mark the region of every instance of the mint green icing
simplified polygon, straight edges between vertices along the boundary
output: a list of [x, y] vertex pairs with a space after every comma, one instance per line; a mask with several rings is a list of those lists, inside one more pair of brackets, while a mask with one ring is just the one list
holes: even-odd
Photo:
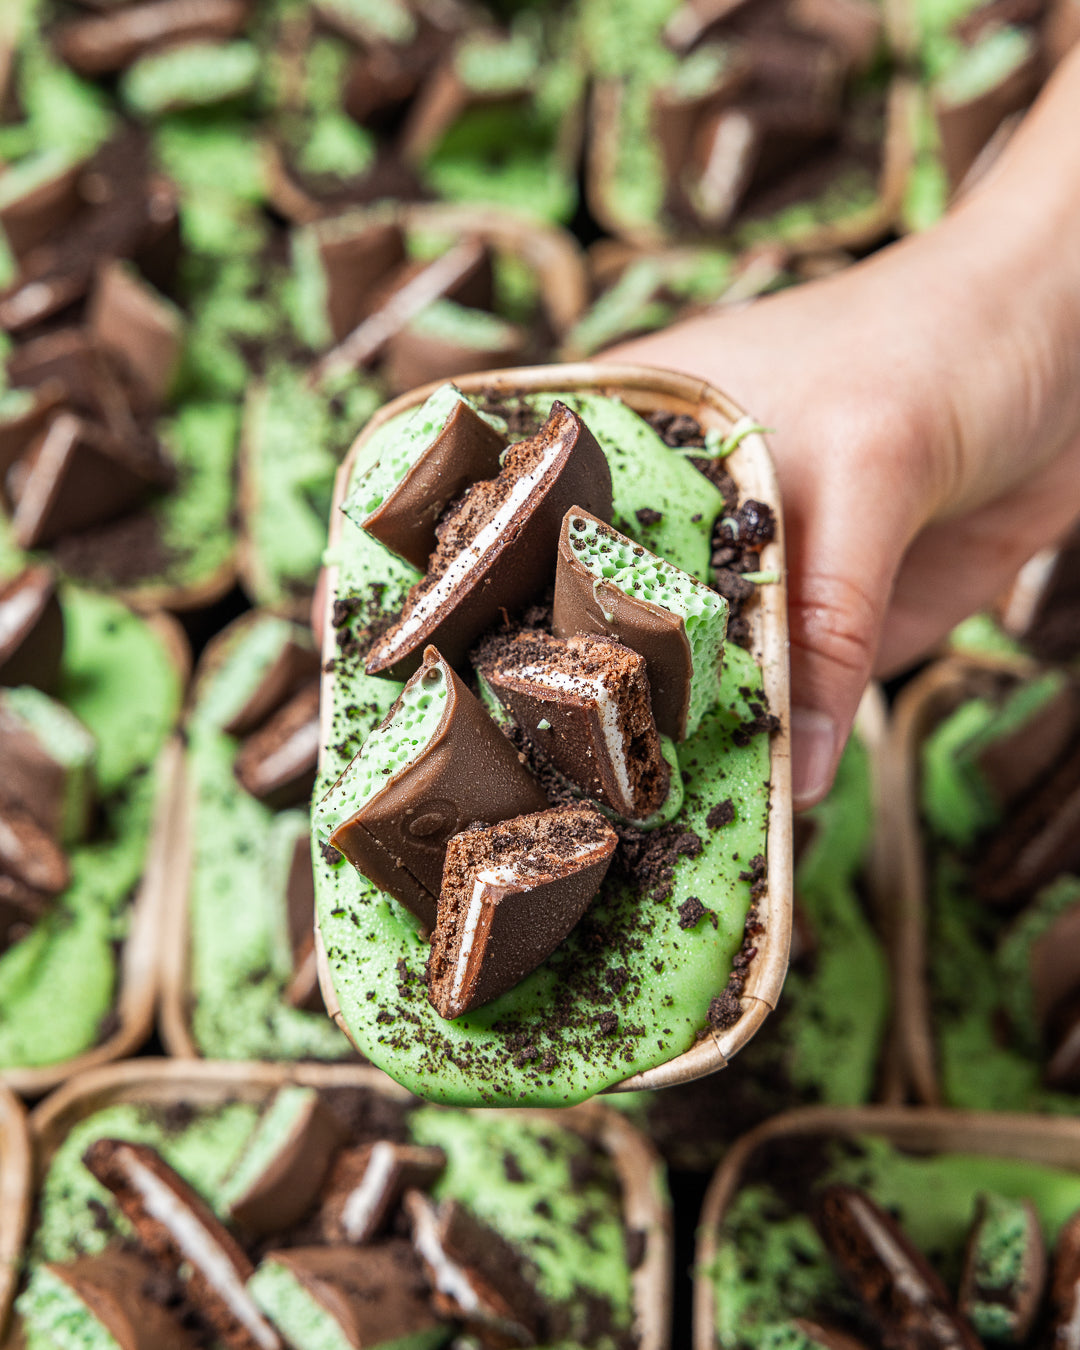
[[354, 480], [342, 504], [344, 513], [360, 527], [385, 503], [443, 431], [459, 404], [463, 403], [498, 429], [505, 431], [505, 422], [480, 413], [475, 403], [450, 382], [438, 387], [401, 427], [395, 440], [375, 460], [368, 454], [358, 463]]
[[728, 602], [715, 591], [630, 540], [607, 529], [592, 525], [583, 517], [570, 514], [569, 543], [575, 557], [594, 577], [593, 594], [606, 620], [613, 617], [605, 612], [605, 586], [611, 586], [632, 598], [656, 606], [682, 620], [691, 655], [691, 677], [685, 734], [694, 735], [706, 711], [717, 703], [721, 676], [720, 659], [726, 637]]
[[193, 42], [140, 56], [124, 73], [120, 81], [120, 96], [129, 109], [140, 116], [153, 117], [166, 112], [210, 106], [240, 97], [252, 90], [257, 77], [260, 57], [256, 48], [245, 40], [221, 44]]
[[93, 770], [96, 748], [94, 737], [66, 707], [34, 687], [24, 686], [0, 691], [0, 699], [9, 713], [14, 715], [38, 741], [49, 757], [66, 769], [65, 797], [60, 830], [61, 842], [67, 845], [77, 842], [85, 832], [93, 787]]
[[[1080, 1175], [1024, 1161], [972, 1154], [945, 1153], [930, 1157], [906, 1155], [875, 1136], [862, 1136], [857, 1155], [836, 1142], [830, 1146], [833, 1159], [820, 1178], [820, 1185], [834, 1180], [859, 1186], [895, 1215], [914, 1243], [927, 1255], [950, 1287], [957, 1287], [968, 1231], [979, 1194], [991, 1192], [1006, 1202], [1029, 1198], [1037, 1209], [1047, 1242], [1052, 1244], [1062, 1224], [1080, 1205]], [[736, 1195], [725, 1216], [715, 1265], [708, 1272], [715, 1290], [717, 1344], [724, 1350], [770, 1350], [799, 1344], [790, 1340], [790, 1318], [807, 1315], [834, 1322], [851, 1315], [854, 1307], [808, 1215], [791, 1210], [766, 1183], [744, 1186]]]
[[16, 1311], [20, 1318], [28, 1350], [121, 1350], [119, 1343], [68, 1283], [46, 1266], [39, 1265], [34, 1268], [26, 1288], [16, 1301]]
[[[31, 1262], [61, 1262], [102, 1252], [115, 1235], [127, 1235], [131, 1231], [110, 1191], [101, 1185], [82, 1163], [83, 1154], [97, 1138], [113, 1138], [150, 1145], [219, 1213], [220, 1187], [255, 1127], [260, 1108], [254, 1104], [236, 1101], [210, 1107], [188, 1103], [188, 1117], [182, 1126], [171, 1126], [163, 1112], [149, 1105], [122, 1103], [106, 1107], [71, 1126], [49, 1165], [39, 1195], [38, 1218], [28, 1249]], [[100, 1221], [88, 1222], [89, 1205], [93, 1204]]]
[[349, 1053], [347, 1041], [325, 1016], [292, 1008], [281, 997], [292, 974], [292, 958], [284, 933], [285, 882], [292, 851], [284, 845], [297, 831], [296, 811], [275, 813], [242, 790], [232, 770], [239, 742], [221, 730], [244, 705], [287, 639], [305, 641], [305, 629], [262, 612], [255, 620], [234, 630], [215, 669], [203, 677], [189, 720], [187, 769], [193, 800], [193, 857], [189, 888], [189, 962], [193, 1004], [190, 1030], [202, 1055], [234, 1059], [337, 1059]]
[[218, 1196], [218, 1204], [226, 1212], [245, 1195], [252, 1185], [265, 1171], [293, 1132], [297, 1121], [304, 1118], [319, 1093], [312, 1087], [288, 1085], [278, 1089], [265, 1107], [240, 1156], [224, 1180]]
[[405, 686], [387, 722], [373, 729], [363, 744], [359, 754], [349, 765], [315, 809], [313, 826], [320, 840], [328, 840], [334, 831], [359, 811], [391, 782], [394, 777], [423, 755], [441, 725], [446, 710], [448, 687], [443, 668], [437, 664], [426, 668], [422, 675]]
[[95, 1045], [103, 1021], [113, 1005], [117, 978], [115, 945], [127, 932], [130, 899], [142, 875], [158, 782], [152, 766], [178, 714], [182, 687], [169, 650], [145, 621], [111, 598], [66, 587], [61, 594], [66, 633], [59, 700], [86, 728], [97, 742], [96, 775], [104, 819], [93, 840], [70, 850], [72, 882], [43, 919], [0, 957], [0, 1067], [18, 1067], [59, 1063]]
[[468, 38], [455, 51], [455, 68], [463, 83], [472, 90], [490, 97], [513, 92], [528, 86], [540, 70], [540, 55], [531, 34], [521, 29], [508, 40], [499, 42], [481, 34]]
[[[551, 958], [512, 991], [452, 1023], [441, 1021], [427, 1000], [424, 973], [427, 949], [403, 910], [350, 866], [315, 857], [317, 909], [335, 989], [351, 1035], [368, 1058], [414, 1090], [436, 1100], [469, 1104], [566, 1103], [586, 1097], [646, 1066], [668, 1060], [693, 1044], [741, 942], [749, 895], [746, 862], [763, 851], [770, 749], [765, 735], [737, 745], [732, 734], [753, 717], [747, 704], [761, 699], [761, 675], [747, 652], [727, 647], [718, 704], [703, 716], [699, 730], [677, 749], [685, 796], [682, 823], [702, 837], [702, 853], [676, 862], [671, 898], [644, 896], [610, 875], [590, 909], [589, 920], [603, 927], [611, 944], [600, 953], [590, 949], [586, 930], [577, 929]], [[648, 449], [656, 434], [639, 422], [646, 434], [613, 439], [634, 415], [616, 402], [562, 396], [580, 411], [610, 457], [619, 506], [638, 533], [635, 508], [672, 504], [666, 533], [708, 568], [709, 497], [715, 490], [686, 461], [662, 448], [661, 464], [649, 464]], [[344, 631], [351, 632], [399, 604], [418, 574], [347, 520], [332, 556], [339, 568], [339, 595], [355, 596], [359, 609]], [[340, 661], [322, 782], [331, 784], [394, 701], [400, 686]], [[598, 1008], [588, 1000], [586, 982], [621, 982], [618, 1028], [609, 1036], [597, 1035]], [[677, 907], [694, 894], [717, 913], [717, 923], [679, 929]], [[379, 427], [367, 449], [370, 462], [395, 442], [408, 413]], [[710, 831], [704, 819], [715, 804], [731, 796], [737, 819], [722, 831]], [[704, 524], [686, 526], [684, 502], [702, 505]], [[528, 1056], [506, 1054], [510, 1033], [531, 1049]], [[566, 1018], [558, 1026], [547, 1014], [556, 999]]]
[[[628, 1328], [632, 1320], [632, 1294], [619, 1189], [609, 1163], [579, 1136], [552, 1121], [515, 1119], [498, 1113], [446, 1113], [430, 1107], [417, 1109], [408, 1120], [416, 1143], [439, 1146], [447, 1153], [447, 1166], [432, 1190], [435, 1199], [455, 1198], [523, 1253], [534, 1270], [539, 1293], [551, 1302], [566, 1306], [572, 1319], [568, 1342], [576, 1345], [585, 1332], [586, 1299], [590, 1294], [609, 1302], [614, 1328]], [[519, 1181], [509, 1181], [505, 1171], [507, 1158], [514, 1160]]]

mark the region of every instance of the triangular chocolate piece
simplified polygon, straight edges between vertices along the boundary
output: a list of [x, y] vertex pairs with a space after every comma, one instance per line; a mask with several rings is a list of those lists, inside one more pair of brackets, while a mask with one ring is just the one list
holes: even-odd
[[0, 686], [32, 685], [50, 694], [54, 693], [58, 682], [64, 641], [64, 623], [52, 570], [44, 566], [31, 566], [0, 587]]
[[136, 273], [130, 264], [114, 260], [99, 269], [88, 304], [87, 327], [91, 340], [115, 359], [148, 407], [155, 409], [163, 405], [175, 378], [182, 349], [184, 326], [180, 312]]
[[448, 841], [437, 921], [427, 968], [430, 1001], [442, 1017], [450, 1020], [491, 1001], [518, 984], [553, 952], [577, 924], [601, 885], [618, 841], [615, 832], [595, 809], [584, 804], [560, 807], [460, 833]]
[[24, 164], [6, 167], [0, 174], [0, 227], [11, 250], [18, 257], [23, 256], [74, 215], [81, 205], [77, 184], [83, 165], [69, 163], [65, 155], [46, 151], [33, 156]]
[[487, 311], [467, 307], [445, 298], [435, 300], [386, 342], [382, 370], [391, 390], [402, 391], [443, 379], [494, 368], [521, 364], [526, 358], [531, 335], [523, 328]]
[[226, 39], [240, 32], [250, 15], [249, 0], [152, 0], [148, 3], [128, 3], [103, 14], [70, 20], [57, 26], [55, 37], [57, 49], [64, 62], [83, 75], [96, 76], [117, 73], [144, 53], [169, 45], [205, 39]]
[[244, 701], [222, 728], [227, 734], [237, 737], [245, 737], [257, 729], [278, 709], [304, 686], [319, 676], [319, 656], [311, 644], [297, 639], [297, 630], [281, 625], [279, 645], [268, 661], [257, 683]]
[[487, 683], [543, 757], [591, 797], [629, 819], [645, 819], [659, 809], [667, 794], [670, 778], [654, 720], [644, 657], [618, 642], [587, 634], [563, 640], [543, 632], [524, 631], [511, 638], [492, 638], [483, 644], [477, 665]]
[[34, 390], [10, 390], [0, 400], [0, 505], [10, 511], [11, 505], [6, 486], [7, 473], [15, 463], [29, 448], [64, 401], [65, 391], [63, 384], [55, 379], [46, 381]]
[[276, 810], [307, 801], [314, 785], [319, 743], [319, 682], [311, 682], [299, 691], [243, 743], [235, 762], [236, 777], [246, 791]]
[[326, 1242], [367, 1244], [388, 1226], [398, 1203], [407, 1189], [428, 1190], [446, 1167], [446, 1155], [440, 1148], [381, 1140], [357, 1148], [342, 1150], [338, 1155], [325, 1188], [320, 1218]]
[[0, 801], [10, 810], [20, 811], [30, 816], [51, 838], [67, 845], [81, 840], [87, 831], [93, 800], [96, 739], [69, 710], [30, 685], [0, 690]]
[[520, 609], [541, 592], [551, 577], [544, 560], [553, 559], [564, 512], [578, 503], [605, 519], [611, 515], [611, 474], [603, 451], [578, 415], [556, 399], [549, 417], [536, 435], [509, 448], [498, 477], [476, 485], [443, 519], [438, 530], [438, 544], [425, 577], [410, 590], [400, 619], [371, 647], [366, 664], [367, 672], [401, 678], [416, 669], [424, 645], [434, 643], [452, 665], [459, 664], [476, 638], [504, 615]]
[[297, 232], [293, 241], [294, 256], [298, 273], [317, 302], [318, 310], [312, 317], [312, 322], [318, 321], [319, 331], [312, 330], [307, 336], [314, 346], [321, 348], [332, 342], [341, 342], [373, 309], [389, 275], [404, 263], [406, 257], [404, 235], [400, 225], [392, 221], [376, 221], [363, 212], [313, 224]]

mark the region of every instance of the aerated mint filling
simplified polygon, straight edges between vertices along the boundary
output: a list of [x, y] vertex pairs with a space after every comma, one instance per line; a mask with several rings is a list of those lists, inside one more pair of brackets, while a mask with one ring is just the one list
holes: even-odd
[[408, 325], [408, 332], [468, 347], [482, 348], [511, 346], [516, 336], [514, 326], [494, 314], [443, 299], [432, 302]]
[[248, 1291], [258, 1307], [296, 1350], [353, 1350], [350, 1340], [343, 1332], [341, 1326], [303, 1286], [289, 1268], [273, 1260], [264, 1260], [247, 1284]]
[[659, 606], [682, 619], [691, 651], [692, 671], [686, 736], [695, 733], [706, 711], [719, 701], [722, 656], [729, 608], [725, 599], [670, 563], [611, 531], [602, 531], [582, 517], [572, 517], [569, 538], [577, 559], [593, 574], [596, 597], [603, 611], [601, 583], [609, 583], [631, 597]]
[[426, 451], [443, 431], [459, 403], [463, 403], [501, 432], [506, 432], [506, 425], [501, 419], [483, 414], [472, 400], [464, 395], [451, 382], [439, 387], [401, 428], [391, 445], [355, 481], [341, 506], [347, 517], [361, 527], [398, 487]]
[[389, 783], [393, 777], [419, 756], [434, 736], [442, 720], [447, 699], [447, 682], [441, 666], [433, 665], [404, 689], [386, 725], [376, 728], [364, 742], [360, 752], [318, 805], [313, 820], [318, 838], [327, 839], [343, 823], [354, 815]]
[[220, 727], [229, 724], [246, 705], [262, 682], [267, 672], [296, 633], [296, 626], [282, 618], [265, 615], [237, 635], [224, 661], [203, 690], [193, 716], [202, 724]]
[[220, 1192], [220, 1202], [226, 1209], [241, 1198], [264, 1172], [291, 1132], [297, 1119], [305, 1112], [317, 1095], [315, 1088], [299, 1086], [287, 1086], [279, 1089], [260, 1118], [232, 1172], [226, 1177]]
[[119, 1344], [103, 1324], [68, 1284], [45, 1266], [38, 1265], [34, 1269], [26, 1289], [16, 1302], [16, 1310], [22, 1320], [27, 1350], [121, 1350]]
[[121, 80], [122, 101], [135, 113], [150, 116], [176, 109], [216, 105], [246, 93], [253, 87], [258, 74], [259, 56], [255, 47], [248, 42], [238, 41], [222, 45], [192, 43], [144, 56], [134, 63]]
[[92, 789], [92, 779], [97, 749], [96, 739], [80, 720], [63, 705], [32, 686], [21, 686], [4, 691], [4, 702], [9, 711], [21, 721], [36, 738], [50, 756], [67, 770], [65, 797], [61, 821], [61, 840], [68, 844], [76, 842], [83, 833], [87, 818], [87, 802]]
[[978, 97], [992, 89], [1024, 62], [1032, 54], [1034, 39], [1030, 32], [1012, 27], [1004, 27], [993, 31], [960, 54], [955, 62], [938, 83], [937, 90], [940, 97], [948, 104], [962, 104]]

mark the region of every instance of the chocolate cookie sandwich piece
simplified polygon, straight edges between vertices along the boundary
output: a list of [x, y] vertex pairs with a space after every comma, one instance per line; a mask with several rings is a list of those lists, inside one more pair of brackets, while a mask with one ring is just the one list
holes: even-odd
[[360, 872], [410, 910], [429, 932], [434, 926], [448, 840], [474, 820], [502, 820], [546, 806], [544, 794], [501, 731], [434, 647], [427, 647], [421, 667], [408, 682], [387, 718], [370, 734], [361, 749], [317, 807], [313, 823], [318, 838], [345, 856]]
[[1030, 1199], [1013, 1200], [991, 1194], [978, 1197], [958, 1298], [959, 1308], [983, 1341], [1024, 1344], [1033, 1328], [1046, 1284], [1047, 1258], [1039, 1214]]
[[31, 566], [0, 586], [0, 686], [34, 685], [47, 694], [56, 693], [63, 646], [63, 616], [57, 596], [55, 579], [50, 569], [43, 566]]
[[446, 1166], [446, 1154], [439, 1148], [380, 1140], [372, 1144], [340, 1151], [326, 1186], [319, 1217], [328, 1243], [365, 1244], [385, 1230], [407, 1190], [429, 1190]]
[[658, 810], [669, 793], [670, 774], [653, 718], [645, 659], [629, 647], [589, 635], [560, 639], [541, 631], [525, 631], [509, 639], [486, 642], [477, 663], [483, 679], [542, 757], [590, 797], [630, 820], [644, 820]]
[[367, 674], [403, 675], [415, 669], [421, 648], [429, 642], [439, 647], [452, 665], [460, 662], [476, 638], [505, 611], [519, 610], [541, 592], [549, 575], [535, 560], [553, 555], [564, 513], [577, 503], [585, 511], [593, 507], [602, 520], [610, 515], [611, 474], [600, 446], [578, 415], [558, 401], [537, 434], [509, 448], [497, 477], [479, 484], [439, 522], [438, 543], [423, 581], [411, 590], [399, 620], [373, 644], [366, 661]]
[[299, 1247], [267, 1253], [248, 1285], [253, 1297], [296, 1350], [310, 1350], [328, 1346], [338, 1350], [364, 1350], [368, 1347], [408, 1346], [410, 1350], [432, 1350], [451, 1336], [451, 1326], [433, 1311], [421, 1265], [408, 1243], [398, 1238], [359, 1250], [353, 1247]]
[[716, 702], [721, 674], [721, 660], [727, 627], [728, 603], [714, 591], [578, 507], [567, 512], [560, 532], [553, 626], [556, 635], [567, 638], [584, 633], [606, 634], [643, 655], [646, 663], [656, 724], [660, 732], [679, 742], [695, 732], [706, 709]]
[[1002, 605], [1001, 622], [1007, 634], [1042, 661], [1067, 661], [1080, 647], [1080, 530], [1074, 529], [1057, 549], [1040, 552], [1025, 565]]
[[617, 842], [615, 832], [591, 806], [560, 807], [455, 835], [448, 841], [436, 924], [427, 970], [431, 1001], [443, 1018], [453, 1019], [485, 1004], [514, 987], [550, 955], [581, 918], [602, 883]]
[[499, 473], [499, 458], [506, 445], [505, 424], [479, 413], [475, 404], [450, 383], [437, 389], [412, 416], [392, 454], [372, 463], [358, 478], [343, 504], [344, 514], [414, 566], [423, 569], [436, 546], [436, 525], [446, 506], [466, 488], [479, 481], [493, 478]]
[[302, 782], [310, 781], [312, 744], [317, 709], [311, 682], [319, 664], [306, 627], [260, 611], [231, 624], [207, 649], [197, 669], [187, 731], [185, 798], [175, 838], [183, 901], [177, 908], [169, 949], [163, 1023], [171, 1052], [217, 1058], [334, 1059], [348, 1055], [349, 1045], [326, 1019], [314, 976], [313, 903], [310, 821]]

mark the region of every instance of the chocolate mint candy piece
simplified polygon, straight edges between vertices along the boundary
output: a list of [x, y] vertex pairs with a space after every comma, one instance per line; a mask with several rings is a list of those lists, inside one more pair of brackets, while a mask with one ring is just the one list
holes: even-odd
[[5, 167], [0, 176], [0, 227], [12, 252], [19, 258], [27, 254], [52, 232], [67, 222], [81, 206], [78, 184], [82, 163], [71, 163], [62, 153], [45, 151], [34, 154], [18, 165]]
[[278, 709], [304, 686], [319, 676], [320, 665], [318, 654], [310, 644], [297, 638], [297, 629], [282, 622], [273, 634], [276, 644], [267, 657], [257, 683], [222, 728], [227, 734], [237, 737], [245, 737], [257, 729]]
[[11, 505], [6, 488], [6, 480], [9, 469], [26, 452], [64, 400], [64, 385], [58, 380], [48, 380], [32, 392], [18, 389], [10, 390], [0, 398], [0, 504], [10, 511]]
[[723, 598], [693, 577], [616, 531], [585, 510], [576, 507], [566, 513], [559, 538], [553, 628], [560, 637], [591, 633], [612, 637], [645, 657], [656, 727], [663, 734], [680, 741], [695, 732], [703, 716], [719, 697], [722, 655], [729, 607]]
[[280, 906], [280, 932], [282, 947], [282, 965], [291, 966], [293, 972], [285, 991], [285, 1001], [291, 1006], [310, 1011], [325, 1011], [319, 986], [314, 938], [314, 883], [308, 813], [303, 811], [279, 813], [272, 822], [266, 855], [266, 883], [269, 893], [277, 899]]
[[561, 639], [542, 632], [525, 631], [509, 639], [491, 639], [483, 648], [479, 666], [488, 685], [542, 755], [588, 795], [626, 818], [643, 820], [658, 810], [668, 793], [669, 775], [653, 716], [644, 658], [621, 644], [591, 635]]
[[51, 898], [65, 890], [70, 881], [70, 867], [66, 856], [49, 834], [27, 814], [17, 808], [6, 807], [0, 814], [0, 873], [32, 892]]
[[[1032, 1005], [1037, 1025], [1044, 1033], [1051, 1030], [1061, 1009], [1080, 992], [1080, 897], [1053, 918], [1031, 944], [1028, 960]], [[1033, 914], [1042, 903], [1051, 904], [1059, 888], [1055, 887], [1049, 893], [1045, 892], [1025, 914]], [[1023, 941], [1024, 916], [1020, 916], [1015, 931], [1015, 940]], [[1011, 939], [1007, 936], [1002, 945], [1002, 951]]]
[[[1080, 650], [1080, 527], [1076, 527], [1057, 550], [1043, 559], [1037, 583], [1037, 593], [1029, 604], [1023, 625], [1016, 634], [1042, 661], [1066, 661]], [[1072, 0], [1076, 13], [1080, 38], [1080, 4]], [[1007, 612], [1003, 621], [1012, 630]]]
[[243, 1229], [258, 1236], [285, 1230], [301, 1220], [314, 1205], [330, 1166], [333, 1153], [344, 1137], [344, 1128], [338, 1117], [324, 1105], [314, 1087], [288, 1086], [279, 1089], [264, 1109], [257, 1124], [220, 1189], [219, 1207]]
[[[799, 1317], [794, 1319], [792, 1324], [799, 1332], [804, 1339], [807, 1346], [818, 1347], [822, 1350], [866, 1350], [864, 1343], [847, 1333], [832, 1327], [828, 1327], [807, 1319]], [[799, 1342], [800, 1348], [804, 1342]]]
[[1026, 1341], [1042, 1302], [1047, 1270], [1046, 1252], [1038, 1213], [1030, 1200], [1014, 1200], [991, 1194], [979, 1195], [967, 1246], [958, 1300], [959, 1307], [982, 1339], [995, 1344], [1021, 1345]]
[[405, 1194], [404, 1207], [412, 1228], [413, 1243], [427, 1271], [436, 1309], [446, 1316], [462, 1319], [467, 1329], [485, 1342], [496, 1336], [502, 1345], [536, 1345], [543, 1333], [545, 1306], [516, 1251], [495, 1231], [473, 1215], [456, 1200], [446, 1200], [437, 1206], [425, 1195], [415, 1189]]
[[1025, 108], [1037, 92], [1042, 64], [1035, 36], [1028, 30], [1012, 27], [994, 28], [963, 53], [934, 88], [933, 107], [940, 140], [942, 159], [951, 189], [957, 189], [996, 130], [1009, 115]]
[[177, 371], [183, 340], [184, 324], [180, 312], [124, 262], [114, 261], [103, 266], [99, 271], [88, 303], [87, 326], [92, 341], [116, 360], [151, 409], [164, 405]]
[[514, 987], [548, 957], [576, 925], [601, 886], [617, 843], [617, 835], [598, 812], [586, 805], [572, 805], [523, 816], [487, 828], [470, 829], [452, 838], [447, 847], [436, 927], [427, 966], [430, 1001], [442, 1017], [450, 1020], [487, 1003]]
[[[1053, 768], [1080, 725], [1080, 692], [1074, 683], [1056, 672], [1049, 672], [1046, 676], [1016, 691], [1009, 703], [1015, 713], [1010, 722], [1018, 720], [1015, 726], [995, 727], [993, 735], [972, 747], [974, 766], [1004, 815]], [[1025, 698], [1032, 705], [1029, 712], [1024, 705]]]
[[65, 1264], [43, 1263], [34, 1266], [26, 1290], [18, 1302], [18, 1312], [35, 1342], [42, 1344], [66, 1343], [113, 1346], [121, 1350], [196, 1350], [198, 1340], [161, 1299], [148, 1292], [161, 1277], [152, 1265], [138, 1254], [112, 1247], [99, 1255], [81, 1257]]
[[304, 307], [305, 338], [316, 350], [341, 341], [375, 308], [388, 276], [406, 261], [404, 236], [400, 225], [389, 221], [373, 221], [363, 212], [327, 221], [319, 221], [294, 232], [292, 244], [294, 267], [301, 290], [307, 301]]
[[1073, 1091], [1080, 1089], [1080, 992], [1065, 1007], [1061, 1008], [1055, 1021], [1058, 1035], [1055, 1047], [1047, 1063], [1044, 1074], [1045, 1080], [1050, 1087], [1060, 1090]]
[[93, 770], [96, 753], [96, 739], [66, 707], [29, 685], [0, 690], [0, 800], [8, 810], [24, 811], [53, 839], [67, 845], [80, 841], [86, 834], [93, 802]]
[[980, 1350], [980, 1341], [965, 1320], [956, 1312], [942, 1280], [892, 1217], [861, 1191], [846, 1185], [831, 1185], [822, 1193], [817, 1218], [818, 1228], [839, 1269], [873, 1322], [885, 1350]]
[[429, 1190], [445, 1168], [447, 1155], [439, 1148], [380, 1140], [374, 1143], [340, 1152], [325, 1188], [321, 1219], [325, 1240], [330, 1243], [366, 1244], [387, 1228], [402, 1196], [409, 1189]]
[[182, 1278], [188, 1296], [206, 1322], [231, 1350], [281, 1350], [281, 1340], [259, 1310], [245, 1286], [254, 1270], [244, 1251], [195, 1191], [148, 1145], [101, 1137], [90, 1145], [82, 1161], [96, 1179], [113, 1193], [122, 1212], [133, 1226], [141, 1246], [157, 1265]]
[[432, 1310], [421, 1265], [407, 1240], [396, 1239], [362, 1249], [350, 1246], [298, 1247], [268, 1252], [248, 1284], [249, 1292], [295, 1350], [313, 1350], [333, 1346], [365, 1350], [406, 1346], [414, 1350], [434, 1350], [452, 1331]]
[[316, 809], [314, 827], [319, 838], [337, 848], [360, 872], [411, 910], [428, 930], [434, 928], [447, 841], [474, 820], [497, 821], [544, 808], [548, 802], [508, 740], [434, 647], [426, 648], [423, 665], [409, 681], [385, 720], [376, 728]]
[[149, 50], [184, 41], [231, 37], [241, 30], [250, 12], [248, 0], [152, 0], [148, 3], [128, 4], [107, 14], [71, 20], [58, 26], [55, 35], [57, 50], [64, 61], [82, 74], [94, 76], [118, 72]]
[[313, 681], [302, 688], [261, 727], [245, 740], [236, 758], [235, 769], [237, 780], [246, 791], [276, 810], [308, 800], [315, 780], [319, 740], [319, 684]]
[[394, 448], [374, 463], [353, 484], [343, 504], [344, 514], [398, 555], [422, 570], [436, 545], [436, 524], [447, 504], [472, 483], [498, 475], [500, 454], [506, 444], [505, 429], [497, 426], [450, 383], [436, 390], [406, 423]]
[[521, 364], [526, 358], [530, 337], [525, 329], [483, 309], [469, 307], [444, 298], [434, 300], [385, 343], [382, 372], [392, 390], [405, 390], [452, 376], [504, 366]]
[[1048, 1343], [1056, 1350], [1076, 1350], [1080, 1345], [1080, 1211], [1069, 1219], [1060, 1230], [1054, 1255], [1050, 1283], [1051, 1337]]
[[426, 576], [410, 590], [401, 617], [373, 646], [365, 663], [368, 674], [389, 674], [399, 678], [415, 669], [423, 645], [434, 642], [453, 666], [459, 664], [476, 638], [505, 614], [521, 609], [542, 591], [551, 576], [546, 561], [554, 558], [562, 518], [569, 508], [581, 503], [604, 519], [611, 514], [611, 475], [604, 453], [578, 415], [556, 400], [548, 419], [534, 437], [510, 447], [497, 477], [478, 484], [443, 517]]
[[137, 117], [154, 119], [165, 114], [214, 106], [240, 98], [249, 93], [257, 82], [260, 64], [259, 53], [253, 44], [245, 41], [217, 42], [206, 40], [192, 40], [149, 51], [136, 59], [120, 79], [119, 90], [123, 104]]
[[[18, 545], [26, 550], [46, 546], [63, 536], [115, 519], [139, 503], [161, 479], [144, 460], [134, 457], [108, 433], [71, 414], [61, 412], [7, 477], [15, 505], [13, 531]], [[18, 471], [17, 484], [11, 478]]]
[[47, 693], [56, 692], [64, 641], [63, 615], [56, 594], [55, 578], [47, 566], [31, 566], [0, 587], [0, 686], [33, 685]]
[[58, 387], [69, 410], [100, 424], [121, 440], [138, 440], [139, 433], [132, 411], [129, 392], [125, 389], [111, 360], [84, 328], [61, 328], [20, 345], [8, 361], [8, 372], [14, 385], [46, 392]]

